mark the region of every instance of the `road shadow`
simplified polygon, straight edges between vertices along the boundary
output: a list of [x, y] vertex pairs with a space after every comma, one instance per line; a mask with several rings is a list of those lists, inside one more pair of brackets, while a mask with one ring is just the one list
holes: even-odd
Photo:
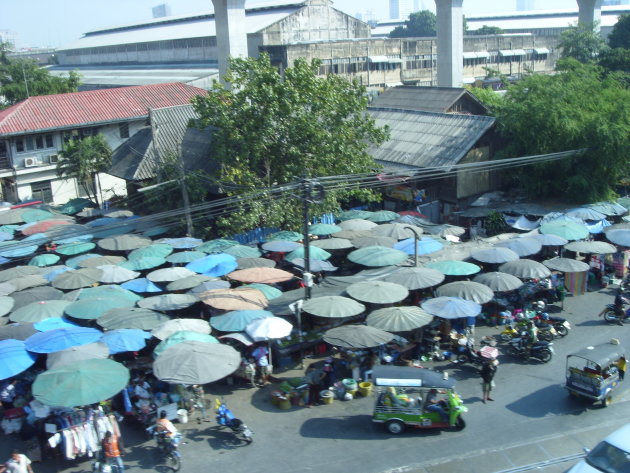
[[533, 418], [541, 418], [553, 414], [562, 414], [568, 411], [567, 401], [568, 395], [566, 390], [559, 384], [554, 384], [545, 387], [520, 398], [516, 401], [506, 405], [506, 408], [522, 416]]
[[249, 444], [240, 438], [227, 428], [215, 425], [186, 436], [191, 442], [200, 443], [207, 443], [212, 449], [217, 451], [226, 450], [232, 450], [248, 446]]
[[571, 323], [577, 326], [587, 326], [585, 327], [596, 326], [607, 325], [608, 323], [604, 321], [603, 317], [596, 317], [596, 318], [577, 323], [573, 322]]

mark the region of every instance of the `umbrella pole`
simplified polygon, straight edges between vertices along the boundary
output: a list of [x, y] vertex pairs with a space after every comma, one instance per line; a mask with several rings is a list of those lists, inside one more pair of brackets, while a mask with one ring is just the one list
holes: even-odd
[[418, 263], [418, 246], [419, 236], [417, 232], [413, 227], [408, 226], [404, 227], [404, 228], [412, 231], [414, 235], [414, 266], [417, 267]]
[[271, 368], [271, 372], [273, 373], [273, 363], [272, 354], [271, 339], [268, 340], [269, 356], [269, 364]]

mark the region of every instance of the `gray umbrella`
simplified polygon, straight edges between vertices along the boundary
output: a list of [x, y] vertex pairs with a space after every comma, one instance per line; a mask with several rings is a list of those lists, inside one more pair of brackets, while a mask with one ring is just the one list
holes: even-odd
[[494, 296], [493, 291], [487, 286], [480, 283], [469, 281], [458, 281], [442, 285], [436, 289], [436, 295], [442, 297], [458, 297], [466, 300], [475, 302], [479, 304], [483, 304], [489, 302]]
[[333, 237], [335, 238], [327, 238], [310, 242], [311, 245], [316, 247], [330, 251], [331, 250], [338, 250], [354, 248], [352, 243], [349, 239], [341, 238]]
[[543, 261], [543, 264], [549, 268], [557, 271], [566, 272], [584, 272], [589, 270], [590, 266], [586, 263], [574, 259], [568, 258], [561, 258], [557, 257], [547, 260]]
[[82, 360], [91, 359], [104, 359], [109, 357], [109, 348], [104, 342], [97, 342], [79, 346], [75, 346], [59, 351], [47, 354], [46, 365], [47, 369], [55, 369], [63, 366], [70, 365]]
[[340, 296], [320, 296], [308, 300], [302, 305], [302, 310], [311, 314], [322, 317], [335, 318], [351, 317], [360, 314], [366, 310], [364, 305], [352, 299]]
[[472, 252], [471, 257], [476, 260], [484, 263], [499, 264], [511, 261], [519, 260], [519, 255], [511, 249], [502, 247], [492, 247], [478, 250]]
[[103, 265], [118, 265], [126, 261], [126, 257], [110, 255], [103, 256], [97, 256], [89, 258], [82, 260], [77, 265], [82, 268], [96, 268]]
[[[378, 225], [373, 222], [367, 220], [361, 219], [351, 219], [340, 222], [338, 226], [344, 230], [361, 231], [368, 231], [372, 229]], [[336, 236], [338, 232], [332, 234]]]
[[617, 245], [623, 246], [630, 247], [630, 229], [617, 229], [611, 230], [606, 232], [606, 238], [613, 243]]
[[46, 269], [34, 266], [22, 265], [24, 266], [18, 266], [1, 271], [0, 272], [0, 282], [9, 281], [21, 277], [31, 275], [41, 275], [46, 272]]
[[420, 227], [413, 225], [398, 223], [391, 223], [389, 224], [383, 224], [376, 227], [371, 230], [374, 235], [387, 236], [399, 240], [415, 237], [414, 230], [419, 236], [424, 232]]
[[375, 347], [389, 342], [394, 339], [394, 335], [386, 331], [377, 328], [364, 325], [351, 324], [345, 325], [328, 330], [324, 335], [323, 340], [332, 345], [345, 348], [356, 349], [361, 349]]
[[522, 237], [524, 238], [515, 238], [497, 243], [496, 242], [495, 246], [508, 248], [515, 252], [519, 257], [529, 256], [537, 253], [541, 250], [542, 246], [541, 242], [533, 238]]
[[346, 288], [346, 292], [352, 297], [363, 302], [382, 304], [393, 303], [398, 302], [404, 299], [408, 296], [409, 292], [404, 286], [394, 283], [376, 280], [369, 280], [352, 284]]
[[136, 249], [151, 245], [153, 241], [149, 238], [133, 235], [121, 235], [102, 239], [97, 244], [100, 248], [111, 251], [127, 251]]
[[99, 283], [102, 271], [95, 268], [86, 268], [77, 270], [64, 272], [55, 277], [52, 282], [53, 287], [60, 289], [69, 289], [69, 290], [89, 287]]
[[431, 314], [442, 318], [451, 319], [466, 317], [473, 317], [478, 315], [481, 311], [481, 306], [477, 303], [457, 297], [451, 297], [443, 296], [426, 300], [421, 306], [425, 311]]
[[28, 304], [44, 300], [60, 300], [64, 293], [57, 289], [47, 286], [40, 286], [17, 292], [12, 293], [11, 297], [14, 301], [13, 311]]
[[183, 267], [172, 267], [170, 268], [166, 268], [153, 271], [147, 274], [146, 278], [152, 282], [172, 282], [181, 279], [196, 275], [195, 273]]
[[572, 251], [581, 253], [602, 254], [608, 254], [617, 252], [617, 248], [613, 245], [609, 243], [601, 241], [594, 241], [574, 241], [569, 243], [565, 245], [565, 249]]
[[414, 267], [400, 269], [383, 278], [383, 281], [395, 283], [403, 286], [410, 290], [422, 289], [438, 285], [445, 280], [445, 275], [439, 271], [432, 268]]
[[401, 306], [399, 307], [388, 307], [376, 310], [369, 314], [366, 321], [369, 326], [392, 332], [397, 332], [413, 330], [417, 328], [422, 327], [428, 324], [433, 320], [433, 316], [417, 306]]
[[97, 323], [102, 327], [109, 330], [122, 329], [129, 329], [152, 330], [171, 319], [168, 316], [159, 312], [148, 309], [131, 307], [129, 308], [117, 308], [108, 310], [97, 319]]
[[569, 241], [557, 235], [551, 234], [537, 234], [530, 237], [540, 242], [544, 246], [562, 246], [568, 243]]
[[605, 219], [606, 215], [598, 211], [591, 207], [579, 207], [566, 211], [565, 214], [566, 215], [584, 220], [593, 220], [597, 221]]
[[211, 330], [211, 326], [207, 321], [200, 319], [192, 319], [188, 318], [186, 319], [173, 319], [169, 320], [152, 330], [151, 334], [158, 339], [163, 340], [177, 332], [182, 331], [191, 331], [203, 334], [210, 334]]
[[496, 292], [502, 292], [515, 290], [522, 286], [523, 282], [517, 277], [507, 273], [499, 272], [489, 272], [480, 274], [474, 277], [473, 281], [487, 286], [492, 290]]
[[193, 288], [204, 282], [218, 280], [218, 278], [195, 274], [195, 275], [176, 280], [170, 283], [165, 287], [169, 291], [176, 291], [192, 289]]
[[237, 269], [246, 269], [258, 267], [266, 267], [270, 268], [275, 267], [276, 263], [272, 260], [267, 258], [255, 257], [247, 257], [243, 258], [237, 258], [237, 265], [238, 263]]
[[41, 286], [45, 286], [49, 284], [49, 281], [40, 275], [31, 275], [17, 278], [0, 284], [2, 286], [8, 288], [13, 288], [9, 291], [4, 295], [17, 291], [21, 291], [30, 288]]
[[384, 236], [372, 235], [374, 236], [368, 236], [356, 238], [352, 240], [352, 245], [357, 248], [362, 248], [370, 246], [381, 246], [391, 248], [397, 243], [396, 239], [390, 237]]
[[605, 202], [601, 202], [585, 205], [584, 207], [590, 208], [602, 213], [607, 216], [620, 216], [626, 214], [628, 210], [622, 205], [616, 202], [610, 201]]
[[24, 322], [26, 323], [13, 323], [5, 325], [0, 327], [0, 340], [14, 339], [19, 340], [24, 340], [37, 332], [32, 323]]
[[537, 261], [526, 259], [520, 259], [520, 260], [508, 262], [500, 266], [499, 269], [502, 272], [507, 273], [522, 279], [536, 279], [549, 277], [551, 273], [547, 267]]
[[332, 234], [333, 237], [342, 239], [351, 240], [361, 237], [373, 235], [369, 230], [358, 231], [360, 230], [343, 230]]
[[604, 233], [608, 233], [609, 231], [620, 230], [626, 230], [630, 229], [630, 223], [617, 223], [619, 224], [615, 224], [605, 227], [604, 228]]
[[3, 316], [7, 314], [12, 310], [13, 310], [15, 304], [15, 300], [11, 297], [7, 296], [0, 296], [0, 316]]
[[196, 297], [189, 294], [165, 294], [157, 296], [148, 297], [137, 302], [138, 307], [161, 311], [166, 311], [184, 309], [194, 304], [200, 300]]
[[45, 319], [55, 317], [63, 317], [65, 308], [70, 304], [70, 301], [56, 300], [47, 300], [45, 301], [39, 301], [28, 304], [13, 311], [10, 315], [10, 319], [14, 322], [38, 322]]

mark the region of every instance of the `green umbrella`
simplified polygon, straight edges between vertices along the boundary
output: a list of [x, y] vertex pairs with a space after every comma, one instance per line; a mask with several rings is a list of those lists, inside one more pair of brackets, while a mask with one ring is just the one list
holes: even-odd
[[480, 267], [474, 264], [462, 261], [450, 260], [440, 261], [426, 264], [427, 267], [437, 270], [448, 276], [458, 276], [469, 275], [478, 273], [481, 269]]
[[165, 258], [173, 252], [173, 248], [169, 245], [164, 243], [158, 243], [147, 246], [131, 251], [128, 256], [129, 260], [137, 259], [145, 257], [152, 257]]
[[55, 217], [56, 215], [50, 212], [44, 210], [38, 209], [31, 209], [23, 212], [21, 216], [24, 222], [28, 223], [32, 223], [51, 219]]
[[256, 248], [251, 247], [243, 245], [235, 245], [228, 248], [223, 251], [224, 253], [229, 254], [237, 258], [252, 257], [261, 257], [261, 252]]
[[170, 282], [165, 288], [169, 291], [175, 291], [191, 289], [205, 282], [219, 279], [217, 278], [196, 274], [191, 276], [190, 276]]
[[121, 256], [107, 255], [105, 256], [96, 256], [84, 259], [79, 262], [77, 266], [84, 268], [96, 268], [103, 265], [119, 265], [127, 260]]
[[396, 219], [401, 216], [397, 213], [392, 211], [384, 210], [374, 212], [370, 215], [366, 217], [367, 220], [378, 223], [385, 222], [389, 222]]
[[70, 303], [65, 309], [66, 314], [75, 318], [90, 320], [96, 319], [109, 310], [114, 308], [131, 307], [135, 305], [135, 302], [129, 299], [123, 297], [113, 298], [105, 298], [97, 297], [95, 298], [91, 298], [81, 299], [75, 302]]
[[364, 305], [350, 298], [339, 296], [320, 296], [307, 300], [302, 307], [303, 311], [316, 316], [331, 318], [340, 318], [351, 317], [360, 314], [366, 310]]
[[98, 243], [98, 246], [103, 249], [111, 251], [125, 251], [134, 250], [148, 246], [150, 246], [152, 242], [150, 238], [134, 235], [120, 235], [101, 239]]
[[135, 302], [144, 298], [131, 291], [123, 288], [117, 285], [103, 285], [101, 286], [85, 288], [80, 290], [77, 300], [92, 298], [124, 298]]
[[276, 266], [276, 262], [272, 260], [267, 258], [255, 257], [251, 257], [247, 258], [237, 258], [237, 265], [238, 263], [237, 269], [245, 269], [257, 267], [266, 267], [271, 268]]
[[39, 267], [22, 265], [23, 266], [18, 266], [1, 271], [0, 272], [0, 282], [11, 281], [11, 280], [25, 276], [34, 275], [39, 275], [44, 274], [45, 270]]
[[33, 266], [37, 266], [41, 267], [48, 266], [52, 265], [58, 262], [61, 258], [57, 255], [48, 253], [47, 254], [43, 254], [35, 256], [29, 261], [28, 265]]
[[346, 288], [346, 292], [352, 297], [363, 302], [379, 304], [394, 303], [399, 302], [407, 297], [410, 292], [404, 286], [394, 283], [377, 280], [368, 280], [355, 283], [350, 285]]
[[391, 332], [395, 332], [408, 331], [425, 326], [433, 320], [433, 316], [417, 306], [401, 306], [399, 307], [388, 307], [376, 310], [370, 313], [366, 320], [368, 326]]
[[586, 238], [589, 234], [587, 227], [581, 223], [569, 221], [552, 221], [542, 225], [539, 230], [541, 234], [551, 234], [559, 236], [567, 240], [580, 240]]
[[630, 210], [630, 197], [622, 197], [618, 199], [617, 198], [617, 203]]
[[90, 242], [75, 242], [62, 245], [56, 248], [56, 252], [63, 255], [75, 255], [88, 252], [95, 248], [97, 244]]
[[[332, 255], [327, 251], [317, 247], [311, 247], [309, 252], [310, 258], [314, 259], [325, 260], [329, 259]], [[300, 247], [286, 255], [285, 259], [290, 261], [296, 258], [304, 258], [304, 248]]]
[[49, 370], [37, 376], [32, 387], [33, 396], [43, 404], [51, 406], [75, 407], [96, 403], [108, 399], [120, 392], [129, 383], [129, 370], [121, 364], [109, 359], [89, 359], [80, 361], [55, 369]]
[[258, 283], [251, 283], [253, 284], [248, 284], [241, 287], [247, 287], [257, 289], [261, 291], [265, 296], [267, 300], [271, 300], [281, 296], [283, 292], [272, 286], [266, 284]]
[[[377, 226], [377, 224], [368, 220], [362, 219], [352, 219], [343, 221], [338, 225], [344, 230], [361, 231], [370, 231]], [[336, 236], [339, 232], [335, 232]]]
[[389, 248], [378, 246], [373, 246], [355, 250], [348, 254], [348, 259], [352, 262], [366, 266], [379, 267], [399, 264], [407, 260], [408, 256], [405, 252], [391, 248]]
[[174, 253], [166, 257], [166, 261], [170, 263], [188, 263], [204, 257], [206, 256], [206, 253], [199, 251], [185, 251]]
[[111, 309], [102, 314], [96, 321], [102, 327], [109, 330], [128, 328], [129, 329], [152, 330], [171, 319], [168, 316], [159, 312], [148, 309], [133, 307], [124, 307]]
[[170, 228], [163, 226], [158, 226], [156, 227], [150, 228], [144, 231], [143, 231], [142, 235], [146, 237], [151, 237], [161, 235], [168, 232]]
[[141, 257], [133, 258], [119, 264], [122, 267], [126, 269], [137, 271], [149, 269], [153, 269], [166, 263], [166, 259], [162, 257], [152, 256], [143, 256]]
[[72, 271], [67, 271], [56, 276], [52, 282], [53, 287], [60, 289], [69, 289], [69, 290], [82, 288], [91, 286], [99, 283], [99, 279], [102, 273], [100, 270], [93, 268], [86, 268]]
[[14, 322], [38, 322], [47, 318], [60, 317], [64, 315], [65, 308], [70, 304], [70, 301], [58, 300], [49, 300], [45, 301], [40, 301], [28, 304], [13, 311], [8, 317]]
[[303, 239], [303, 235], [300, 233], [292, 231], [281, 231], [269, 235], [264, 239], [267, 241], [281, 240], [292, 241], [298, 241]]
[[354, 219], [367, 219], [373, 212], [362, 210], [349, 210], [340, 213], [337, 217], [341, 221], [349, 220]]
[[79, 268], [79, 264], [83, 261], [88, 259], [92, 259], [101, 255], [94, 253], [87, 253], [81, 255], [70, 258], [69, 258], [65, 261], [65, 265], [74, 269], [75, 269]]
[[445, 279], [444, 274], [437, 270], [429, 268], [419, 267], [411, 267], [407, 268], [402, 268], [388, 275], [381, 280], [399, 284], [410, 290], [422, 289], [438, 285]]
[[327, 250], [337, 250], [353, 248], [353, 243], [348, 239], [334, 237], [336, 238], [328, 238], [314, 241], [310, 242], [312, 247], [316, 247]]
[[158, 356], [167, 348], [176, 344], [188, 341], [196, 341], [206, 343], [219, 343], [217, 339], [211, 335], [190, 331], [183, 330], [176, 332], [160, 342], [155, 348], [153, 352], [155, 358]]
[[329, 235], [341, 231], [342, 229], [341, 227], [332, 224], [318, 223], [319, 224], [314, 224], [309, 227], [309, 234], [316, 235]]
[[238, 245], [240, 243], [234, 240], [220, 239], [216, 239], [203, 243], [195, 248], [196, 251], [202, 251], [206, 253], [220, 253], [224, 250], [232, 246]]
[[3, 316], [9, 313], [13, 308], [15, 304], [15, 301], [13, 297], [7, 296], [0, 296], [0, 316]]
[[75, 214], [81, 211], [86, 207], [90, 207], [94, 204], [88, 199], [82, 198], [74, 198], [62, 205], [58, 210], [63, 214]]

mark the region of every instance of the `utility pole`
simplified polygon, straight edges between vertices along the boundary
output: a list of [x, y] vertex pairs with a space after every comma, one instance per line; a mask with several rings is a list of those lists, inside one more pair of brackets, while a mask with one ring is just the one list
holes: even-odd
[[185, 174], [184, 163], [182, 154], [181, 149], [181, 144], [178, 147], [178, 164], [180, 175], [179, 182], [180, 184], [185, 214], [187, 230], [187, 236], [192, 237], [194, 236], [194, 229], [191, 216], [189, 196], [187, 189], [185, 178]]
[[[319, 181], [307, 178], [301, 178], [301, 198], [303, 206], [303, 227], [304, 261], [305, 259], [303, 277], [305, 288], [305, 301], [311, 298], [311, 288], [313, 284], [313, 276], [310, 271], [310, 251], [309, 228], [309, 205], [312, 203], [319, 203], [323, 201], [325, 193], [323, 186]], [[314, 190], [317, 192], [315, 197], [312, 195]]]

